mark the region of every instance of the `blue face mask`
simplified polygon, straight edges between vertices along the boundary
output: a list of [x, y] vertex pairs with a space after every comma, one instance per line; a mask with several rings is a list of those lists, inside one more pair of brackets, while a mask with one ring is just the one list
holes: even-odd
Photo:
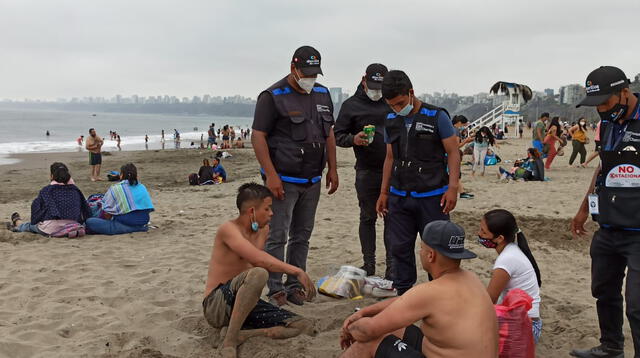
[[257, 232], [259, 229], [259, 225], [255, 218], [255, 213], [254, 211], [253, 217], [253, 221], [251, 223], [251, 228], [253, 232]]
[[399, 111], [396, 111], [396, 114], [400, 116], [406, 116], [410, 114], [413, 109], [413, 103], [412, 105], [413, 100], [411, 100], [408, 104]]

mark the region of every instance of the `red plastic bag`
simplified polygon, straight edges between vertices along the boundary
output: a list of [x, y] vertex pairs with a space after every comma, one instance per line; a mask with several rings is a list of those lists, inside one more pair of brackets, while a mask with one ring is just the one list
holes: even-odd
[[533, 336], [531, 320], [528, 315], [528, 311], [532, 308], [532, 303], [533, 299], [524, 291], [520, 289], [512, 289], [507, 294], [501, 304], [495, 305], [496, 314], [498, 318], [499, 338], [499, 358], [535, 358], [535, 346]]

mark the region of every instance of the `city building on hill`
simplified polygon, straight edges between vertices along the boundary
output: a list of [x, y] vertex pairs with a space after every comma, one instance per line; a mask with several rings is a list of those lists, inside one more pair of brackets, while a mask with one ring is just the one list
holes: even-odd
[[585, 92], [585, 88], [578, 84], [573, 84], [569, 85], [560, 87], [559, 94], [560, 92], [560, 104], [574, 105], [580, 102], [584, 97]]

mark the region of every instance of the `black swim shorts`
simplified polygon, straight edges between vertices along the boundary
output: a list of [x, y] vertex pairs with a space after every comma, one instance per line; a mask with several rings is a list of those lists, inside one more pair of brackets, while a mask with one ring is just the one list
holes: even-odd
[[90, 165], [99, 165], [102, 163], [101, 158], [101, 153], [95, 153], [89, 152], [89, 159]]
[[[236, 294], [242, 285], [249, 271], [247, 270], [232, 279], [225, 284], [221, 284], [210, 292], [203, 302], [203, 307], [204, 315], [207, 321], [212, 327], [219, 328], [228, 326], [231, 314], [235, 301]], [[286, 326], [291, 323], [302, 319], [302, 317], [260, 299], [254, 308], [249, 314], [243, 324], [242, 329], [257, 329], [268, 328], [278, 326]]]
[[405, 330], [404, 337], [401, 339], [393, 335], [390, 335], [384, 338], [376, 351], [375, 358], [425, 358], [422, 352], [422, 344], [424, 336], [420, 328], [410, 324]]

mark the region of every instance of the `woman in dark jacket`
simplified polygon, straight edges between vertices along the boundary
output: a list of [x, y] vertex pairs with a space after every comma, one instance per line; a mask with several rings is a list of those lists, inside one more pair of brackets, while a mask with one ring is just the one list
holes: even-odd
[[50, 175], [51, 183], [40, 190], [37, 198], [32, 202], [31, 211], [31, 218], [30, 222], [25, 222], [17, 212], [12, 214], [11, 221], [8, 225], [8, 229], [15, 232], [29, 232], [38, 233], [44, 235], [50, 235], [56, 233], [66, 225], [73, 224], [81, 224], [92, 215], [81, 190], [76, 187], [66, 165], [62, 163], [57, 162], [50, 165]]
[[200, 168], [198, 174], [198, 180], [200, 185], [207, 184], [213, 184], [213, 168], [212, 168], [208, 159], [204, 159], [203, 164]]

